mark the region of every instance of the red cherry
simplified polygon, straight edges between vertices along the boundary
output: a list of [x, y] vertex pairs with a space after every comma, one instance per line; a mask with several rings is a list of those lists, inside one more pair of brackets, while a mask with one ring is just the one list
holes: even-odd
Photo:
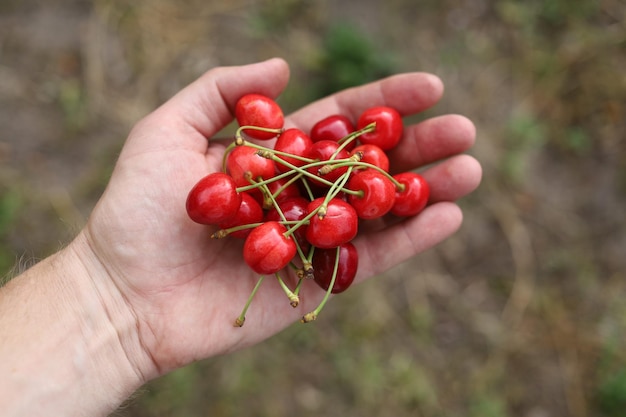
[[[339, 143], [328, 140], [323, 140], [314, 143], [311, 147], [308, 157], [317, 161], [328, 161], [335, 153], [339, 147]], [[347, 171], [347, 167], [343, 167], [332, 170], [330, 173], [324, 175], [320, 175], [318, 171], [324, 165], [319, 165], [308, 168], [308, 171], [313, 174], [321, 177], [329, 181], [334, 182], [344, 173]], [[334, 159], [336, 160], [349, 158], [350, 155], [346, 149], [341, 149]]]
[[275, 166], [273, 161], [258, 155], [256, 149], [248, 146], [237, 146], [228, 154], [226, 162], [227, 171], [232, 177], [238, 187], [250, 185], [250, 183], [245, 176], [249, 173], [252, 179], [256, 180], [263, 179], [268, 179], [274, 176], [275, 172]]
[[[275, 150], [302, 157], [307, 157], [313, 142], [310, 137], [300, 130], [295, 128], [291, 128], [286, 130], [280, 134], [274, 146]], [[278, 157], [293, 165], [300, 167], [305, 163], [304, 161], [294, 158], [278, 155]], [[291, 169], [277, 161], [276, 166], [280, 172], [286, 172]]]
[[[302, 197], [292, 197], [281, 200], [277, 203], [287, 221], [298, 221], [303, 219], [308, 213], [308, 207], [309, 201]], [[293, 232], [301, 248], [305, 252], [307, 252], [309, 248], [309, 244], [306, 238], [306, 232], [307, 226], [306, 224], [299, 227]], [[276, 209], [272, 208], [266, 213], [265, 218], [266, 221], [282, 221], [280, 215]]]
[[373, 144], [378, 146], [385, 151], [394, 148], [399, 142], [403, 133], [403, 124], [401, 116], [398, 111], [390, 107], [384, 106], [379, 106], [366, 109], [359, 118], [357, 124], [357, 129], [361, 129], [373, 122], [377, 122], [374, 131], [359, 136], [359, 141], [364, 144]]
[[380, 217], [389, 212], [394, 204], [396, 187], [392, 181], [379, 171], [372, 169], [358, 170], [352, 174], [346, 185], [348, 189], [355, 191], [362, 191], [364, 195], [358, 196], [351, 194], [348, 195], [348, 201], [354, 208], [359, 218], [366, 219], [372, 219]]
[[[339, 257], [335, 281], [331, 292], [335, 294], [345, 291], [353, 282], [357, 272], [358, 266], [358, 252], [355, 246], [351, 242], [347, 242], [339, 246]], [[332, 279], [337, 253], [337, 248], [329, 249], [316, 249], [312, 259], [312, 263], [314, 271], [314, 280], [323, 290], [328, 290]]]
[[281, 224], [274, 221], [268, 221], [252, 230], [244, 242], [243, 253], [244, 259], [248, 266], [257, 273], [262, 275], [273, 274], [283, 269], [292, 259], [296, 254], [297, 250], [296, 245], [291, 236], [285, 238], [284, 234], [288, 230]]
[[[259, 223], [263, 220], [264, 214], [262, 209], [257, 200], [248, 193], [245, 192], [241, 194], [242, 199], [241, 204], [235, 215], [220, 223], [219, 226], [222, 229], [228, 229], [237, 226], [255, 223]], [[230, 233], [229, 235], [238, 238], [246, 238], [252, 229], [244, 229]]]
[[394, 204], [391, 210], [392, 213], [398, 216], [412, 216], [417, 214], [423, 210], [428, 201], [430, 193], [430, 189], [428, 184], [422, 176], [413, 172], [406, 172], [393, 175], [396, 180], [406, 187], [403, 191], [396, 190]]
[[[349, 118], [343, 115], [331, 115], [317, 122], [311, 129], [310, 136], [314, 143], [324, 140], [329, 140], [337, 142], [344, 138], [355, 131], [355, 127]], [[354, 143], [347, 145], [348, 150], [354, 149]]]
[[281, 200], [293, 197], [297, 197], [301, 196], [300, 190], [296, 183], [292, 183], [285, 187], [286, 184], [289, 180], [289, 178], [280, 178], [267, 183], [267, 186], [272, 195], [280, 190], [280, 193], [275, 197], [276, 201], [280, 202]]
[[[326, 212], [324, 216], [313, 215], [310, 220], [306, 233], [307, 240], [313, 245], [319, 248], [334, 248], [353, 239], [357, 235], [358, 227], [358, 217], [354, 208], [348, 203], [337, 198], [332, 198], [328, 203]], [[308, 214], [319, 208], [324, 201], [324, 197], [320, 197], [308, 203]]]
[[[236, 104], [235, 109], [235, 116], [239, 126], [253, 126], [274, 129], [282, 129], [284, 122], [284, 115], [282, 110], [278, 104], [273, 100], [265, 96], [258, 94], [247, 94], [240, 98]], [[251, 129], [244, 129], [244, 133], [253, 138], [263, 140], [274, 138], [278, 134], [274, 133]]]
[[352, 156], [358, 152], [362, 152], [361, 162], [369, 163], [378, 167], [382, 169], [387, 172], [389, 171], [389, 159], [386, 153], [379, 147], [375, 145], [369, 144], [362, 144], [355, 147], [350, 153]]
[[199, 180], [189, 192], [186, 202], [186, 210], [190, 218], [197, 223], [215, 225], [225, 221], [236, 213], [242, 201], [242, 196], [236, 190], [236, 185], [232, 177], [219, 171], [208, 175]]

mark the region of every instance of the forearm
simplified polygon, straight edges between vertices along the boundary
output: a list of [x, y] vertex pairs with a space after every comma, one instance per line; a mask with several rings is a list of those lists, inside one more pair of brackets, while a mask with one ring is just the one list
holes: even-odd
[[115, 292], [108, 289], [107, 283], [92, 277], [97, 268], [87, 266], [75, 244], [44, 260], [14, 279], [0, 290], [0, 406], [3, 416], [95, 416], [108, 414], [142, 384], [143, 380], [127, 350], [134, 342], [136, 331], [132, 316], [123, 310], [123, 299], [114, 300]]

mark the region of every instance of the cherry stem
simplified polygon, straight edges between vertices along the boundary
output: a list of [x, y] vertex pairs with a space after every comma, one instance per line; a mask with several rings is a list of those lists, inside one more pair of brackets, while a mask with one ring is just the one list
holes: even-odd
[[240, 144], [262, 151], [266, 151], [283, 157], [287, 157], [305, 162], [306, 163], [314, 162], [314, 159], [304, 157], [299, 155], [292, 154], [285, 152], [277, 150], [261, 145], [248, 141], [241, 139], [244, 141]]
[[316, 320], [319, 314], [324, 307], [326, 303], [330, 297], [335, 281], [337, 277], [338, 269], [340, 254], [340, 247], [337, 247], [336, 252], [336, 257], [333, 272], [329, 286], [326, 292], [324, 297], [320, 303], [315, 310], [304, 315], [301, 320], [302, 323], [307, 323]]
[[[267, 183], [255, 183], [258, 185], [262, 192], [264, 196], [265, 197], [270, 200], [270, 204], [272, 205], [279, 215], [281, 221], [285, 222], [287, 220], [286, 219], [282, 210], [278, 204], [278, 203], [266, 184]], [[270, 207], [265, 207], [268, 208]]]
[[[310, 201], [314, 200], [315, 197], [313, 191], [310, 186], [309, 183], [305, 177], [301, 177], [301, 183], [304, 187], [306, 191]], [[301, 175], [303, 174], [298, 174]]]
[[248, 298], [246, 303], [239, 316], [235, 321], [234, 326], [237, 327], [242, 327], [245, 321], [245, 318], [247, 311], [251, 304], [252, 300], [258, 291], [265, 277], [265, 276], [261, 275], [258, 280], [256, 284]]
[[235, 142], [233, 140], [226, 148], [223, 154], [222, 159], [222, 171], [227, 174], [227, 159], [230, 152], [237, 146]]
[[[277, 212], [280, 218], [283, 225], [285, 225], [288, 223], [292, 223], [287, 221], [283, 211], [282, 210], [277, 201], [275, 195], [272, 194], [266, 184], [260, 182], [255, 184], [259, 186], [265, 198], [263, 199], [269, 200], [269, 205], [271, 204]], [[291, 237], [295, 244], [297, 252], [299, 256], [303, 263], [306, 262], [306, 257], [304, 254], [298, 241], [295, 237]], [[290, 238], [290, 235], [294, 232], [291, 232], [291, 228], [288, 228], [287, 232], [283, 234], [285, 238]], [[297, 228], [302, 226], [301, 221], [293, 221], [293, 227]], [[254, 179], [249, 181], [254, 182]]]
[[[284, 184], [277, 190], [273, 193], [273, 197], [276, 198], [286, 189], [297, 181], [302, 178], [302, 174], [299, 173], [295, 175]], [[292, 174], [292, 172], [288, 172], [288, 174]]]
[[[326, 208], [328, 203], [331, 199], [336, 197], [339, 193], [346, 190], [344, 187], [349, 179], [352, 172], [355, 166], [349, 166], [346, 172], [342, 174], [328, 191], [322, 206], [324, 206], [324, 211]], [[349, 190], [356, 195], [360, 195], [362, 194], [361, 190], [357, 191]]]
[[251, 190], [257, 188], [261, 185], [270, 183], [290, 176], [294, 174], [293, 170], [288, 172], [282, 173], [274, 176], [268, 179], [258, 180], [260, 181], [254, 181], [249, 185], [237, 187], [236, 190], [238, 193]]
[[369, 133], [375, 130], [376, 122], [373, 122], [358, 130], [347, 135], [343, 138], [338, 141], [340, 145], [331, 157], [330, 160], [334, 160], [337, 154], [360, 136], [366, 133]]
[[[210, 237], [213, 239], [220, 239], [225, 237], [232, 233], [243, 230], [255, 228], [263, 224], [263, 222], [258, 222], [256, 223], [251, 223], [240, 225], [225, 229], [220, 229], [213, 233]], [[294, 220], [292, 221], [279, 221], [279, 223], [286, 226], [293, 225], [300, 223], [300, 221]]]
[[265, 132], [274, 133], [278, 135], [283, 132], [283, 129], [268, 128], [260, 127], [261, 126], [243, 125], [245, 126], [240, 126], [237, 130], [235, 134], [235, 139], [234, 143], [238, 146], [244, 145], [244, 144], [248, 145], [250, 143], [245, 140], [242, 134], [244, 130], [253, 130]]
[[[395, 179], [393, 176], [383, 169], [376, 165], [366, 162], [350, 158], [348, 159], [340, 160], [334, 164], [325, 166], [324, 168], [328, 167], [329, 169], [324, 171], [325, 174], [335, 169], [343, 167], [354, 167], [358, 169], [362, 169], [369, 168], [378, 171], [386, 177], [393, 183], [397, 190], [401, 192], [405, 190], [405, 185]], [[355, 190], [349, 190], [354, 194]]]
[[[326, 213], [326, 209], [329, 201], [333, 198], [340, 192], [345, 189], [343, 187], [347, 181], [352, 171], [352, 167], [349, 167], [347, 171], [339, 177], [337, 181], [333, 183], [326, 196], [323, 202], [317, 207], [309, 213], [303, 218], [297, 224], [290, 228], [284, 235], [286, 237], [294, 233], [297, 229], [303, 225], [308, 223], [311, 218], [316, 215], [323, 217]], [[359, 195], [359, 192], [351, 192]]]
[[290, 290], [281, 277], [280, 274], [276, 273], [275, 275], [280, 285], [284, 292], [287, 296], [290, 301], [290, 305], [295, 308], [299, 305], [299, 297]]
[[299, 293], [303, 283], [305, 280], [305, 278], [301, 277], [299, 280], [297, 285], [295, 289], [294, 290], [294, 294], [297, 296]]
[[[324, 167], [322, 166], [328, 165], [329, 160], [311, 162], [301, 167], [296, 166], [274, 155], [274, 151], [269, 150], [267, 151], [260, 151], [259, 155], [267, 158], [284, 165], [291, 170], [290, 173], [296, 172], [320, 182], [327, 186], [332, 187], [335, 183], [312, 173], [306, 169], [317, 166]], [[349, 194], [357, 194], [354, 190], [344, 189], [341, 191], [343, 191]], [[348, 158], [346, 159], [336, 160], [336, 163], [345, 162], [351, 160]]]

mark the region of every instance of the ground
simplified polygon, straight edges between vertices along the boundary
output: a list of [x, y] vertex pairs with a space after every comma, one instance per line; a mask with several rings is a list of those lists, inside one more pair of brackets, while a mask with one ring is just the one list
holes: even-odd
[[282, 55], [292, 65], [292, 81], [280, 100], [285, 109], [293, 109], [328, 92], [396, 72], [420, 70], [438, 74], [447, 86], [443, 101], [420, 118], [452, 112], [469, 116], [477, 126], [477, 145], [469, 152], [483, 163], [484, 181], [474, 194], [460, 202], [466, 216], [462, 229], [444, 244], [334, 299], [314, 325], [296, 325], [260, 346], [230, 356], [199, 362], [149, 384], [116, 414], [122, 416], [346, 416], [493, 416], [554, 417], [621, 416], [626, 408], [626, 256], [626, 227], [623, 209], [626, 198], [625, 108], [626, 8], [621, 0], [487, 1], [306, 1], [94, 0], [5, 0], [0, 5], [0, 273], [8, 277], [62, 246], [80, 229], [103, 189], [123, 141], [133, 123], [210, 67], [245, 63]]

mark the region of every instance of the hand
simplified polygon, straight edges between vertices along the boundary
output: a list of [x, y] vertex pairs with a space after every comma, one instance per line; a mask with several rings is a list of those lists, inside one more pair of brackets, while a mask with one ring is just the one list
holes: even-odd
[[[214, 230], [188, 220], [185, 208], [186, 195], [198, 179], [220, 169], [224, 143], [211, 139], [232, 120], [232, 113], [236, 100], [244, 94], [254, 92], [276, 97], [287, 84], [289, 73], [285, 61], [276, 59], [252, 65], [211, 70], [136, 125], [123, 148], [109, 184], [82, 233], [72, 245], [92, 272], [92, 279], [105, 288], [103, 299], [124, 299], [122, 306], [113, 307], [133, 316], [137, 326], [137, 340], [145, 357], [136, 360], [144, 377], [149, 379], [199, 359], [236, 350], [268, 338], [314, 309], [324, 293], [313, 282], [303, 288], [301, 305], [292, 309], [277, 283], [267, 278], [254, 300], [244, 328], [234, 328], [233, 324], [258, 278], [241, 259], [241, 242], [236, 239], [213, 240], [208, 237]], [[453, 202], [473, 190], [480, 182], [481, 168], [473, 158], [461, 154], [473, 144], [475, 133], [473, 123], [461, 116], [447, 114], [407, 127], [401, 145], [390, 154], [394, 171], [405, 170], [441, 161], [423, 173], [432, 187], [430, 204], [420, 215], [381, 229], [361, 233], [354, 243], [361, 254], [357, 281], [377, 274], [437, 244], [456, 231], [462, 220], [461, 211]], [[385, 104], [397, 108], [405, 117], [433, 106], [442, 96], [443, 86], [435, 76], [419, 73], [398, 75], [374, 83], [344, 91], [307, 106], [288, 117], [286, 124], [308, 131], [314, 122], [330, 114], [343, 113], [355, 119], [366, 107]]]

